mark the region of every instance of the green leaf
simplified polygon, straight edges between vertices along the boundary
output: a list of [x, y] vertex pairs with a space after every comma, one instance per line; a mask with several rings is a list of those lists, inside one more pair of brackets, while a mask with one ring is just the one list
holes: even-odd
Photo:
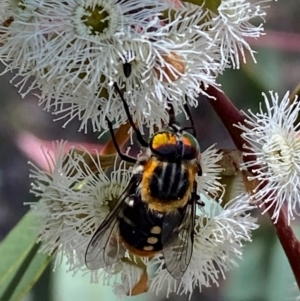
[[36, 243], [38, 234], [37, 231], [37, 226], [35, 223], [36, 218], [32, 212], [28, 212], [16, 226], [12, 230], [0, 245], [0, 256], [1, 260], [0, 271], [0, 301], [16, 301], [22, 299], [39, 278], [44, 270], [50, 262], [50, 256], [44, 254], [38, 253], [39, 245]]

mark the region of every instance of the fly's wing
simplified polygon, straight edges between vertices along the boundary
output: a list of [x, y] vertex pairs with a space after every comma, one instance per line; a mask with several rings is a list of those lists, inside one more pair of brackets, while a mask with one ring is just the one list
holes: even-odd
[[137, 178], [133, 177], [127, 187], [123, 195], [118, 199], [117, 203], [93, 235], [88, 245], [85, 256], [85, 262], [87, 267], [91, 270], [102, 268], [113, 264], [119, 261], [119, 259], [123, 256], [125, 251], [119, 241], [118, 230], [118, 218], [122, 213], [123, 209], [126, 205], [125, 201], [127, 197], [135, 191], [138, 185]]
[[115, 263], [118, 262], [122, 255], [120, 251], [120, 247], [119, 240], [117, 232], [118, 228], [118, 220], [117, 216], [122, 206], [119, 207], [115, 215], [109, 214], [108, 218], [104, 221], [96, 231], [89, 243], [86, 251], [85, 258], [85, 262], [88, 269], [93, 270], [106, 267]]
[[195, 217], [196, 205], [196, 201], [195, 194], [192, 192], [192, 196], [189, 202], [183, 210], [178, 212], [174, 214], [173, 213], [166, 215], [163, 225], [162, 232], [163, 255], [167, 271], [176, 279], [181, 279], [187, 268], [190, 262], [193, 250]]

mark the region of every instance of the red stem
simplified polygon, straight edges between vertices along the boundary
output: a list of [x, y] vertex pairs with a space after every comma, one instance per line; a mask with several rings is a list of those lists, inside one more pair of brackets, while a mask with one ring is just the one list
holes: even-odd
[[[276, 229], [277, 234], [285, 253], [288, 259], [294, 275], [299, 289], [300, 289], [300, 243], [294, 233], [290, 225], [288, 225], [286, 208], [282, 207], [280, 211], [279, 217], [277, 223], [274, 225]], [[274, 210], [274, 206], [268, 210], [268, 212], [270, 217], [272, 217]]]
[[224, 92], [219, 90], [212, 86], [210, 86], [205, 90], [208, 94], [215, 97], [215, 99], [208, 98], [209, 101], [214, 110], [217, 114], [227, 129], [231, 136], [238, 150], [243, 151], [243, 146], [245, 142], [241, 137], [242, 131], [238, 128], [233, 126], [233, 124], [244, 123], [245, 117], [233, 104], [229, 99], [224, 93]]
[[[209, 99], [210, 103], [215, 111], [218, 115], [227, 129], [233, 141], [238, 149], [242, 151], [243, 149], [243, 145], [246, 143], [241, 136], [242, 131], [239, 129], [233, 126], [233, 124], [244, 123], [245, 116], [240, 112], [222, 91], [220, 91], [213, 87], [209, 87], [206, 91], [209, 95], [214, 96], [216, 100]], [[299, 288], [300, 288], [300, 243], [294, 233], [291, 227], [288, 223], [286, 208], [282, 207], [280, 211], [279, 217], [277, 223], [274, 224], [279, 239], [286, 255], [288, 259], [296, 280]], [[275, 207], [273, 207], [268, 210], [268, 213], [271, 219], [273, 215]], [[254, 156], [252, 156], [251, 160], [253, 160]], [[253, 173], [252, 170], [248, 170]]]

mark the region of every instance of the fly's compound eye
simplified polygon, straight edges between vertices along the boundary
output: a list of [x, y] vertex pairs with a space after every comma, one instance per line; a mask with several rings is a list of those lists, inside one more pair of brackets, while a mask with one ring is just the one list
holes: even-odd
[[186, 132], [184, 133], [183, 134], [183, 144], [184, 146], [183, 159], [190, 160], [197, 158], [200, 152], [200, 146], [196, 138], [191, 134]]

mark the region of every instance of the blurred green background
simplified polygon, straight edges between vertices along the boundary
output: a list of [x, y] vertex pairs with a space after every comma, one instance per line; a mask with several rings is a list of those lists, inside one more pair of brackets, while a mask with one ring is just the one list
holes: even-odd
[[[29, 194], [30, 182], [28, 177], [29, 171], [28, 161], [35, 150], [34, 145], [30, 145], [24, 150], [23, 138], [25, 133], [30, 133], [42, 140], [58, 140], [63, 139], [79, 143], [99, 143], [96, 134], [88, 134], [78, 133], [78, 122], [72, 121], [66, 129], [61, 129], [62, 121], [53, 122], [53, 116], [39, 108], [34, 97], [28, 97], [21, 99], [16, 90], [9, 82], [13, 75], [9, 74], [0, 78], [1, 83], [0, 88], [1, 101], [0, 120], [0, 239], [4, 238], [9, 231], [20, 219], [28, 209], [22, 203], [32, 201], [33, 197]], [[267, 35], [256, 41], [249, 41], [258, 52], [256, 56], [257, 64], [252, 63], [249, 58], [247, 65], [242, 64], [240, 70], [227, 70], [219, 79], [225, 92], [240, 109], [246, 110], [250, 108], [254, 111], [258, 109], [258, 104], [262, 99], [261, 92], [272, 90], [278, 92], [282, 96], [288, 90], [292, 91], [300, 81], [300, 4], [298, 0], [272, 2], [267, 14], [265, 27]], [[195, 291], [190, 300], [213, 301], [272, 301], [295, 300], [298, 293], [292, 273], [268, 217], [258, 215], [261, 226], [253, 235], [253, 242], [246, 245], [244, 255], [239, 268], [226, 274], [226, 280], [220, 280], [219, 287], [204, 288], [201, 293]], [[23, 301], [76, 301], [117, 300], [110, 287], [103, 287], [99, 284], [89, 284], [89, 278], [81, 275], [73, 277], [70, 273], [66, 273], [67, 266], [62, 266], [53, 273], [50, 265], [34, 288]], [[191, 113], [197, 117], [198, 136], [203, 150], [217, 141], [218, 148], [232, 148], [233, 146], [225, 129], [207, 104], [206, 99], [200, 99], [200, 106]], [[125, 300], [164, 300], [164, 296], [156, 296], [152, 294], [145, 294], [135, 297], [129, 297]], [[188, 296], [181, 296], [171, 295], [168, 300], [188, 300]], [[296, 229], [298, 224], [293, 225]]]

